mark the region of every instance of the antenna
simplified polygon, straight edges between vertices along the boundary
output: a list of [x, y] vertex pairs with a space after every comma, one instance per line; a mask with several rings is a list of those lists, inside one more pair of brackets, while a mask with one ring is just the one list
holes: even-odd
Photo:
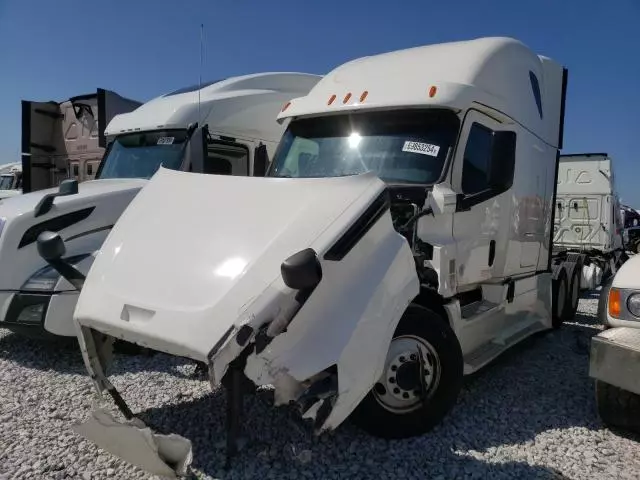
[[202, 79], [203, 55], [203, 43], [204, 27], [202, 23], [200, 26], [200, 63], [199, 70], [198, 93], [198, 126], [201, 120], [200, 107], [201, 100], [200, 99], [201, 95]]

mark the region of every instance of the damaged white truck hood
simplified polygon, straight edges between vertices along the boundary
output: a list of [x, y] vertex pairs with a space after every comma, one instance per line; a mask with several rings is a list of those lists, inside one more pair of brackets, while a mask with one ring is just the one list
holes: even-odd
[[[335, 428], [350, 415], [381, 376], [390, 340], [404, 311], [420, 290], [412, 251], [406, 239], [394, 230], [384, 183], [373, 174], [325, 179], [282, 179], [203, 175], [160, 169], [130, 204], [104, 243], [85, 282], [75, 312], [83, 358], [98, 391], [116, 392], [107, 377], [109, 338], [120, 338], [160, 351], [201, 361], [208, 365], [210, 382], [215, 389], [231, 366], [256, 385], [274, 385], [276, 405], [297, 402], [305, 418], [313, 419], [316, 433]], [[83, 434], [95, 443], [148, 470], [157, 472], [175, 452], [163, 452], [163, 439], [141, 427], [128, 426], [127, 436], [155, 460], [147, 463], [117, 448], [119, 430], [104, 427], [103, 421], [90, 421]], [[305, 249], [305, 259], [313, 258], [322, 275], [310, 292], [287, 287], [282, 275], [282, 262]], [[186, 452], [190, 451], [187, 439], [172, 439]], [[313, 389], [327, 379], [320, 390]]]
[[84, 326], [158, 350], [202, 361], [233, 324], [240, 321], [244, 309], [271, 284], [280, 280], [280, 265], [289, 256], [307, 247], [324, 252], [349, 223], [384, 190], [384, 184], [374, 175], [321, 179], [282, 179], [203, 175], [160, 169], [120, 218], [101, 250], [84, 285], [74, 316]]

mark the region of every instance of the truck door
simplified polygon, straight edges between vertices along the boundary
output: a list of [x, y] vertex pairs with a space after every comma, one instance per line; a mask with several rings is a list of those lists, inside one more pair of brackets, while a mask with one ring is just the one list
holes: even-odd
[[466, 114], [454, 160], [452, 184], [455, 191], [459, 193], [457, 205], [453, 220], [453, 233], [457, 250], [457, 282], [459, 287], [469, 286], [487, 281], [503, 273], [510, 229], [511, 197], [508, 191], [512, 186], [515, 161], [515, 132], [508, 131], [503, 124], [473, 109]]
[[60, 163], [59, 156], [64, 153], [64, 141], [61, 134], [62, 130], [61, 125], [64, 116], [56, 102], [47, 102], [22, 101], [22, 157], [23, 189], [24, 193], [35, 191], [54, 186], [54, 178], [61, 170], [66, 176], [66, 162]]

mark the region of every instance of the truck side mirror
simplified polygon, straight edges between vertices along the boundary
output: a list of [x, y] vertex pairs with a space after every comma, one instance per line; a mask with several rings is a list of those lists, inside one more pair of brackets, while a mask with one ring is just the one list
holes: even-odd
[[315, 251], [311, 248], [307, 248], [287, 258], [281, 265], [281, 273], [285, 284], [292, 289], [297, 290], [311, 289], [318, 285], [322, 277], [322, 269]]
[[452, 214], [456, 211], [458, 200], [458, 194], [445, 184], [436, 184], [429, 193], [427, 199], [427, 203], [435, 215], [440, 214]]
[[42, 215], [50, 211], [56, 197], [73, 195], [78, 193], [78, 183], [76, 179], [66, 179], [59, 184], [58, 192], [45, 195], [36, 206], [34, 210], [34, 216], [37, 217]]
[[260, 145], [255, 148], [254, 155], [253, 172], [253, 176], [257, 177], [261, 177], [265, 176], [267, 169], [268, 163], [269, 163], [267, 150], [266, 145], [260, 143]]
[[66, 248], [64, 242], [58, 233], [56, 233], [49, 231], [45, 231], [40, 234], [37, 239], [37, 249], [40, 256], [48, 262], [58, 260], [66, 253]]
[[207, 157], [208, 145], [207, 141], [208, 135], [208, 126], [204, 124], [201, 128], [197, 128], [197, 124], [190, 124], [188, 131], [188, 139], [186, 143], [185, 162], [184, 164], [190, 166], [192, 171], [198, 173], [204, 173], [204, 168], [205, 158]]
[[58, 192], [58, 196], [62, 196], [73, 195], [78, 193], [78, 183], [76, 179], [66, 179], [60, 183]]
[[74, 266], [62, 259], [66, 252], [66, 248], [64, 242], [58, 233], [48, 231], [44, 231], [37, 237], [37, 249], [40, 256], [65, 279], [79, 291], [82, 289], [86, 277]]

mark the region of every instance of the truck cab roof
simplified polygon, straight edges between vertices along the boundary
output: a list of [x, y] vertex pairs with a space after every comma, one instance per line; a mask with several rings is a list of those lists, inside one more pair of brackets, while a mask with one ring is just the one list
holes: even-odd
[[555, 101], [561, 98], [559, 84], [544, 80], [546, 69], [561, 69], [562, 67], [546, 57], [536, 55], [522, 43], [512, 38], [490, 37], [465, 41], [417, 47], [361, 58], [344, 64], [326, 75], [307, 96], [292, 100], [279, 116], [280, 121], [286, 118], [377, 109], [412, 107], [446, 107], [460, 110], [469, 108], [473, 104], [491, 105], [493, 109], [519, 121], [529, 130], [552, 146], [559, 146], [560, 140], [558, 133], [562, 115], [561, 108]]
[[270, 138], [281, 134], [275, 121], [274, 125], [264, 124], [265, 131], [256, 132], [254, 118], [266, 109], [273, 110], [273, 103], [281, 104], [288, 98], [306, 93], [321, 77], [314, 74], [282, 72], [267, 72], [240, 76], [204, 83], [200, 89], [196, 86], [178, 89], [150, 100], [132, 112], [118, 115], [108, 125], [105, 134], [111, 136], [124, 133], [157, 129], [186, 128], [191, 124], [201, 121], [215, 126], [216, 130], [241, 137]]

